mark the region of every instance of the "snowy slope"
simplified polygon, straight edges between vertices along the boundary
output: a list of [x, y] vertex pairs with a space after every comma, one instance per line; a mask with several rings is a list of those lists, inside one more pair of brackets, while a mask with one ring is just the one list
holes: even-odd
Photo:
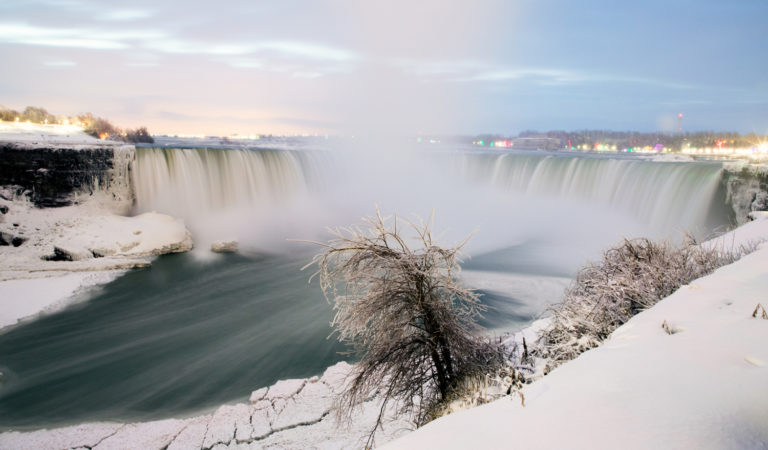
[[103, 141], [86, 134], [81, 127], [70, 125], [41, 124], [6, 122], [0, 121], [0, 141], [35, 143], [62, 144], [97, 144], [101, 145], [112, 144], [118, 144], [111, 141]]
[[[762, 244], [758, 250], [740, 260], [686, 286], [616, 330], [605, 344], [560, 367], [544, 378], [524, 388], [522, 394], [504, 398], [483, 406], [446, 416], [390, 444], [387, 448], [457, 448], [714, 448], [768, 448], [768, 320], [751, 317], [758, 303], [768, 308], [768, 244]], [[768, 222], [764, 213], [756, 216], [756, 220], [718, 239], [727, 245], [757, 238], [768, 238]], [[669, 334], [661, 326], [666, 322], [673, 333]]]

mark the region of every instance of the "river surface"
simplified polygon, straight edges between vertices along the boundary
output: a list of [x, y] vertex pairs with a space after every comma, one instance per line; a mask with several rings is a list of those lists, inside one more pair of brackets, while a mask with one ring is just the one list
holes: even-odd
[[[83, 301], [59, 312], [0, 334], [0, 370], [5, 374], [0, 391], [0, 427], [5, 429], [59, 425], [104, 420], [130, 421], [190, 415], [225, 403], [245, 400], [251, 391], [285, 378], [301, 378], [317, 375], [338, 361], [351, 359], [331, 333], [332, 308], [323, 297], [317, 282], [307, 283], [312, 270], [299, 270], [312, 256], [302, 248], [296, 256], [230, 254], [202, 259], [194, 253], [161, 256], [150, 268], [134, 270], [95, 291]], [[482, 325], [500, 332], [522, 326], [533, 319], [539, 308], [526, 308], [525, 304], [547, 302], [481, 290], [490, 309]], [[517, 268], [530, 270], [536, 258], [531, 251], [526, 259], [517, 249]], [[492, 263], [481, 257], [465, 266], [481, 269]], [[537, 296], [535, 291], [522, 296]]]

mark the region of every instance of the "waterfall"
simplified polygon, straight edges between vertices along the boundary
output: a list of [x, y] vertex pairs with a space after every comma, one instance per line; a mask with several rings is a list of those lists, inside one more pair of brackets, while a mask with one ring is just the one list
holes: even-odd
[[[632, 158], [556, 155], [535, 153], [423, 152], [389, 152], [182, 148], [138, 148], [133, 176], [138, 212], [154, 210], [183, 218], [195, 236], [196, 243], [231, 237], [260, 244], [294, 238], [320, 238], [325, 227], [353, 223], [379, 205], [386, 212], [429, 214], [433, 208], [446, 226], [461, 235], [481, 225], [483, 231], [484, 249], [553, 233], [574, 241], [592, 233], [611, 241], [625, 235], [678, 236], [680, 231], [695, 231], [701, 237], [727, 222], [727, 216], [716, 208], [722, 169], [720, 164], [700, 163], [656, 162]], [[553, 224], [566, 216], [568, 224]]]
[[229, 150], [198, 148], [190, 149], [163, 148], [138, 148], [134, 178], [137, 206], [140, 211], [159, 210], [184, 217], [206, 214], [237, 207], [267, 207], [281, 202], [292, 195], [305, 192], [311, 188], [317, 188], [322, 179], [322, 174], [318, 172], [321, 158], [308, 152], [273, 150]]
[[[720, 185], [722, 166], [717, 163], [658, 162], [635, 159], [566, 156], [505, 154], [500, 155], [478, 154], [464, 154], [459, 163], [459, 169], [470, 182], [536, 198], [547, 197], [560, 199], [564, 201], [578, 201], [602, 205], [616, 211], [621, 211], [657, 229], [705, 226], [713, 214], [713, 208], [717, 208], [716, 194]], [[724, 218], [720, 216], [718, 225], [723, 224]]]

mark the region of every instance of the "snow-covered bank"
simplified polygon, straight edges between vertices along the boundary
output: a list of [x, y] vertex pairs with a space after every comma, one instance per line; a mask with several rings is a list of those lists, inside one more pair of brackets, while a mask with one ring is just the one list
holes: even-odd
[[11, 201], [0, 200], [5, 213], [0, 216], [0, 235], [6, 244], [0, 247], [0, 329], [28, 317], [33, 317], [42, 312], [54, 311], [76, 299], [74, 294], [86, 287], [111, 281], [121, 270], [148, 266], [150, 257], [160, 254], [190, 250], [192, 246], [192, 240], [182, 221], [162, 214], [149, 213], [134, 217], [118, 216], [102, 209], [95, 203], [59, 208], [36, 208], [24, 200]]
[[[392, 448], [603, 448], [610, 447], [633, 448], [762, 448], [768, 441], [764, 425], [767, 421], [768, 387], [765, 383], [768, 367], [768, 320], [751, 317], [758, 302], [766, 306], [764, 295], [768, 282], [768, 243], [756, 252], [688, 285], [618, 329], [607, 343], [562, 366], [522, 390], [522, 396], [515, 394], [484, 406], [446, 416], [411, 434], [407, 421], [391, 421], [377, 435], [377, 446], [400, 436]], [[349, 428], [337, 428], [330, 410], [333, 397], [350, 367], [342, 362], [326, 371], [319, 379], [286, 380], [252, 393], [250, 404], [224, 405], [213, 412], [196, 417], [130, 424], [91, 423], [52, 430], [0, 433], [0, 448], [144, 448], [149, 449], [174, 448], [360, 448], [379, 408], [375, 399], [367, 403]], [[768, 213], [753, 213], [755, 220], [709, 244], [730, 246], [768, 237]], [[525, 332], [528, 342], [547, 321], [539, 321]], [[494, 280], [486, 288], [502, 286]]]
[[[515, 394], [482, 406], [443, 417], [390, 444], [390, 448], [768, 448], [768, 346], [768, 320], [764, 320], [758, 304], [768, 308], [765, 292], [768, 287], [768, 244], [762, 244], [757, 251], [684, 287], [617, 329], [603, 346], [589, 351]], [[768, 218], [765, 213], [753, 213], [755, 220], [708, 244], [739, 245], [754, 239], [768, 239]]]
[[[253, 392], [248, 403], [221, 406], [213, 413], [185, 419], [170, 419], [133, 424], [94, 423], [49, 430], [41, 430], [27, 433], [9, 432], [0, 434], [0, 449], [35, 450], [82, 448], [104, 449], [166, 449], [171, 450], [194, 449], [253, 448], [316, 448], [337, 449], [362, 447], [379, 412], [380, 402], [373, 400], [364, 404], [355, 422], [346, 427], [338, 428], [330, 411], [334, 397], [343, 387], [345, 378], [351, 367], [345, 363], [339, 363], [327, 369], [321, 377], [280, 381], [273, 385]], [[410, 431], [408, 422], [391, 419], [377, 437], [377, 442], [385, 442]]]
[[20, 322], [33, 319], [42, 314], [49, 314], [57, 311], [76, 301], [79, 292], [85, 294], [90, 287], [110, 282], [123, 272], [118, 270], [108, 270], [99, 272], [79, 272], [50, 277], [43, 279], [24, 279], [8, 280], [0, 282], [0, 330]]
[[[0, 329], [43, 312], [54, 311], [77, 299], [77, 294], [87, 287], [108, 282], [128, 268], [148, 266], [150, 256], [192, 249], [192, 240], [182, 221], [162, 214], [150, 213], [134, 217], [121, 216], [131, 208], [133, 196], [130, 180], [130, 169], [134, 156], [134, 146], [116, 142], [99, 140], [85, 134], [81, 128], [73, 126], [0, 122], [0, 142], [5, 160], [0, 178]], [[52, 205], [72, 205], [63, 207], [43, 208]]]
[[57, 144], [83, 145], [94, 144], [102, 144], [102, 141], [85, 133], [81, 127], [73, 125], [43, 124], [28, 123], [22, 122], [8, 122], [0, 121], [0, 140], [18, 142], [27, 142]]

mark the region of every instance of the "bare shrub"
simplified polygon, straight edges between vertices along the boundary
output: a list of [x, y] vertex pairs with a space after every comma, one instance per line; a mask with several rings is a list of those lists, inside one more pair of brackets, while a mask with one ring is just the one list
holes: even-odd
[[684, 285], [738, 259], [741, 255], [754, 250], [754, 246], [728, 250], [713, 246], [702, 246], [689, 236], [682, 245], [676, 246], [667, 242], [655, 242], [648, 239], [626, 239], [620, 244], [604, 252], [602, 260], [588, 265], [580, 271], [566, 292], [563, 302], [551, 308], [551, 324], [542, 334], [535, 352], [538, 357], [547, 358], [550, 369], [573, 358], [585, 351], [597, 346], [617, 328], [626, 322], [634, 315], [652, 306]]
[[758, 303], [753, 312], [752, 315], [753, 318], [758, 318], [758, 317], [763, 319], [768, 320], [768, 312], [765, 307], [764, 308], [762, 304]]
[[85, 133], [100, 139], [106, 139], [119, 140], [120, 134], [120, 130], [107, 120], [99, 117], [91, 117], [84, 121], [86, 125], [84, 129]]
[[[322, 290], [335, 311], [333, 325], [340, 341], [348, 344], [359, 358], [345, 390], [336, 403], [339, 419], [350, 418], [360, 404], [377, 394], [383, 401], [377, 421], [369, 437], [369, 446], [388, 406], [393, 407], [399, 415], [409, 415], [418, 426], [430, 420], [439, 403], [444, 400], [467, 379], [495, 371], [505, 360], [502, 347], [476, 336], [480, 329], [475, 320], [484, 308], [475, 292], [460, 285], [456, 278], [460, 268], [460, 250], [466, 240], [452, 248], [440, 247], [433, 242], [431, 219], [426, 223], [383, 218], [377, 209], [377, 216], [364, 218], [364, 225], [330, 230], [335, 237], [328, 243], [316, 243], [326, 248], [308, 266], [316, 264]], [[402, 224], [416, 235], [408, 239], [403, 233]]]

